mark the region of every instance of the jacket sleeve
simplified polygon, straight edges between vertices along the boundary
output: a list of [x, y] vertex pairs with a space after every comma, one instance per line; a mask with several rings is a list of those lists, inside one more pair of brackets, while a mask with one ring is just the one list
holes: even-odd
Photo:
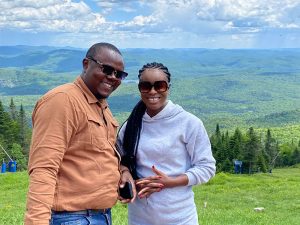
[[204, 183], [208, 182], [210, 178], [212, 178], [215, 174], [216, 169], [215, 164], [216, 162], [212, 154], [211, 145], [210, 141], [202, 121], [198, 119], [198, 121], [194, 121], [191, 125], [187, 132], [188, 132], [188, 141], [186, 145], [187, 150], [191, 160], [192, 167], [185, 172], [186, 176], [187, 174], [189, 180], [188, 185], [195, 185]]
[[63, 93], [59, 93], [54, 95], [43, 98], [38, 102], [33, 113], [33, 130], [31, 146], [29, 158], [28, 172], [30, 177], [25, 217], [25, 225], [40, 225], [49, 224], [57, 179], [57, 174], [69, 142], [73, 133], [74, 133], [77, 121], [74, 111], [74, 107], [71, 103], [67, 95]]

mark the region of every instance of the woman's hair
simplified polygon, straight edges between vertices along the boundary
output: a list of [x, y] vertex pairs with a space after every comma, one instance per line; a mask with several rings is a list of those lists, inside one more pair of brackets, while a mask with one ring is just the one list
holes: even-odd
[[[122, 160], [122, 164], [128, 167], [130, 170], [134, 179], [138, 179], [136, 172], [136, 157], [135, 159], [137, 149], [139, 142], [140, 134], [142, 127], [142, 118], [146, 110], [146, 106], [141, 99], [135, 106], [127, 120], [127, 124], [125, 130], [123, 141], [123, 147], [125, 154]], [[162, 70], [165, 74], [169, 83], [171, 79], [171, 74], [169, 73], [168, 68], [161, 63], [153, 62], [152, 63], [148, 63], [143, 66], [139, 71], [138, 78], [140, 78], [143, 72], [147, 69], [158, 69]]]
[[162, 70], [165, 74], [167, 78], [169, 83], [170, 83], [171, 79], [171, 75], [168, 70], [168, 68], [161, 63], [153, 62], [152, 63], [148, 63], [143, 66], [139, 71], [138, 78], [140, 79], [141, 74], [147, 69], [158, 69]]

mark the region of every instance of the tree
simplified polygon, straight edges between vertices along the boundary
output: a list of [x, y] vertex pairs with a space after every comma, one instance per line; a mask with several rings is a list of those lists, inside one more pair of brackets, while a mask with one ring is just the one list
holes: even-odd
[[11, 152], [11, 156], [17, 163], [17, 170], [26, 170], [27, 168], [27, 160], [25, 156], [22, 151], [22, 147], [18, 144], [17, 143], [13, 143], [12, 145]]
[[295, 164], [300, 163], [300, 152], [298, 147], [296, 148], [295, 149], [292, 154], [291, 159], [292, 157], [292, 164]]
[[272, 170], [274, 168], [279, 149], [275, 139], [272, 137], [270, 129], [268, 129], [267, 132], [265, 140], [265, 152], [267, 156], [267, 163], [269, 166], [269, 170]]
[[253, 128], [254, 127], [250, 127], [246, 135], [247, 139], [245, 145], [245, 149], [243, 157], [243, 168], [249, 172], [247, 173], [253, 173], [254, 169], [258, 168], [257, 167], [257, 163], [256, 165], [258, 152], [262, 149], [261, 148], [260, 141]]
[[266, 173], [267, 171], [267, 166], [265, 158], [263, 154], [261, 153], [263, 152], [259, 152], [257, 159], [257, 166], [258, 172], [262, 172]]
[[230, 137], [229, 144], [229, 148], [231, 149], [232, 153], [232, 159], [239, 159], [239, 161], [242, 157], [243, 145], [243, 136], [239, 128], [236, 128], [234, 133], [233, 136]]
[[225, 160], [222, 149], [223, 148], [222, 139], [222, 135], [219, 126], [219, 124], [216, 125], [216, 130], [214, 134], [212, 135], [210, 139], [212, 147], [212, 151], [215, 158], [217, 162], [217, 171], [221, 171], [223, 161]]
[[222, 166], [222, 171], [227, 172], [233, 172], [233, 165], [231, 161], [227, 158], [223, 163]]
[[19, 127], [19, 139], [18, 144], [19, 142], [21, 146], [25, 155], [28, 155], [29, 143], [29, 127], [28, 125], [26, 116], [25, 111], [22, 104], [21, 104], [19, 113], [18, 117]]
[[0, 102], [0, 133], [1, 139], [2, 139], [4, 144], [10, 145], [14, 142], [15, 136], [14, 130], [15, 126], [15, 125], [7, 112], [4, 111], [4, 108], [1, 101]]
[[14, 119], [14, 121], [17, 120], [17, 116], [18, 118], [16, 107], [14, 103], [13, 98], [11, 98], [10, 106], [9, 107], [10, 111], [10, 115], [13, 121]]

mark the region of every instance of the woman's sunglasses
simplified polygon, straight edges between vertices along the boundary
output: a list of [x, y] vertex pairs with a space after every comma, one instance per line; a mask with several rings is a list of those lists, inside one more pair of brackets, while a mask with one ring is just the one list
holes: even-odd
[[147, 81], [140, 81], [138, 85], [139, 91], [142, 93], [147, 93], [151, 91], [154, 86], [154, 90], [159, 93], [162, 93], [168, 90], [170, 85], [165, 81], [155, 81], [153, 84]]
[[107, 76], [111, 76], [113, 74], [117, 79], [124, 80], [127, 76], [129, 74], [123, 71], [116, 70], [116, 69], [109, 65], [104, 64], [91, 57], [87, 57], [87, 59], [91, 60], [100, 66], [101, 66], [102, 70], [103, 73]]

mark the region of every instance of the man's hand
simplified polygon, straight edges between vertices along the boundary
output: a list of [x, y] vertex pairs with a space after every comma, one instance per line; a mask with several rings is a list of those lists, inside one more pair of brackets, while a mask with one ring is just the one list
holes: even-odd
[[120, 196], [119, 197], [118, 199], [122, 202], [120, 203], [127, 203], [131, 202], [132, 203], [135, 199], [137, 194], [135, 184], [135, 182], [132, 177], [130, 173], [128, 168], [122, 165], [121, 166], [121, 178], [119, 186], [119, 188], [123, 188], [124, 187], [126, 182], [127, 182], [131, 183], [132, 187], [133, 194], [133, 198], [131, 199], [125, 199]]

